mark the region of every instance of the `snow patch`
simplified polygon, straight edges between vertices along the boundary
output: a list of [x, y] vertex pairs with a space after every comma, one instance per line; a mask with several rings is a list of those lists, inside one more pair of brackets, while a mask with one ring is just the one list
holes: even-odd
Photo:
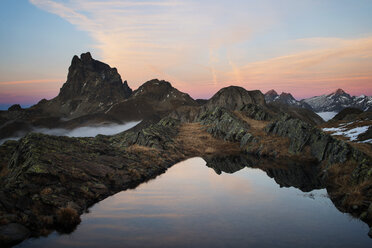
[[323, 128], [323, 131], [330, 132], [334, 132], [330, 134], [332, 135], [339, 136], [343, 136], [349, 138], [351, 142], [352, 141], [356, 140], [360, 134], [364, 133], [368, 130], [369, 126], [365, 126], [353, 128], [348, 130], [345, 130], [344, 125], [343, 127], [333, 128]]
[[368, 140], [361, 141], [360, 143], [371, 143], [372, 145], [372, 139], [368, 139]]

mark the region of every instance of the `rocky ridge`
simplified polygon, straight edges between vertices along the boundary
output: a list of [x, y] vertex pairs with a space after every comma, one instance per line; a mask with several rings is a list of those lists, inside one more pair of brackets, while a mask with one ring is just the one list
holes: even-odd
[[271, 90], [265, 93], [265, 99], [267, 103], [278, 103], [286, 105], [293, 107], [305, 108], [311, 110], [315, 112], [339, 112], [345, 108], [355, 108], [359, 109], [363, 111], [372, 111], [372, 96], [367, 96], [363, 95], [359, 96], [351, 96], [342, 89], [337, 89], [334, 93], [317, 96], [312, 97], [298, 101], [289, 93], [284, 93], [284, 92], [279, 95], [275, 90]]
[[37, 104], [27, 109], [23, 109], [17, 104], [10, 107], [8, 111], [0, 111], [0, 140], [11, 137], [21, 137], [28, 133], [41, 128], [56, 128], [71, 129], [84, 126], [93, 126], [105, 124], [121, 124], [126, 122], [153, 119], [158, 120], [171, 112], [181, 106], [198, 106], [199, 104], [187, 94], [179, 91], [173, 87], [170, 83], [163, 80], [154, 79], [145, 83], [133, 92], [129, 87], [126, 81], [123, 82], [116, 69], [100, 61], [93, 59], [90, 53], [83, 53], [80, 57], [74, 56], [70, 65], [66, 83], [62, 87], [58, 96], [50, 100], [43, 99]]
[[302, 100], [302, 102], [309, 104], [315, 112], [338, 112], [345, 108], [351, 107], [360, 109], [364, 111], [368, 111], [372, 110], [372, 96], [367, 96], [363, 95], [359, 96], [351, 96], [347, 93], [341, 89], [339, 89], [334, 92], [330, 94], [326, 95], [317, 96]]
[[313, 109], [310, 105], [305, 102], [296, 100], [292, 95], [293, 94], [282, 92], [279, 96], [278, 94], [275, 90], [271, 90], [265, 93], [265, 99], [266, 103], [278, 103], [286, 105], [293, 107], [303, 108], [311, 110], [313, 110]]

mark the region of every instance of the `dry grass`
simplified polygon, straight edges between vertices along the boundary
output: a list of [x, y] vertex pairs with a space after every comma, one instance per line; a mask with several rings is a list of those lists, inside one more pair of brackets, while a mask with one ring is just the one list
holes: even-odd
[[328, 171], [329, 175], [328, 177], [329, 179], [330, 193], [332, 197], [343, 198], [342, 205], [345, 209], [351, 209], [355, 205], [360, 206], [365, 204], [366, 199], [366, 194], [363, 193], [364, 189], [368, 188], [372, 184], [372, 180], [367, 180], [360, 183], [353, 183], [351, 177], [353, 170], [357, 167], [357, 163], [352, 161], [347, 162], [342, 164], [335, 164], [330, 167]]
[[205, 153], [208, 154], [213, 154], [217, 152], [215, 149], [216, 148], [211, 147], [207, 147], [205, 150]]
[[70, 207], [65, 207], [67, 208], [61, 208], [57, 210], [57, 226], [63, 230], [67, 231], [71, 230], [77, 226], [81, 221], [80, 217], [77, 211], [74, 209]]
[[135, 144], [130, 146], [127, 149], [127, 151], [132, 152], [139, 152], [144, 153], [150, 152], [154, 152], [158, 151], [154, 148], [143, 146]]
[[363, 152], [371, 158], [372, 158], [372, 144], [364, 143], [348, 142], [348, 143], [357, 149]]
[[39, 218], [42, 223], [46, 226], [51, 226], [55, 223], [54, 222], [53, 216], [42, 216]]
[[263, 121], [255, 120], [246, 116], [240, 112], [238, 111], [234, 111], [234, 113], [236, 116], [249, 124], [251, 129], [253, 130], [257, 133], [263, 133], [265, 128], [269, 122], [270, 121]]
[[140, 171], [136, 170], [138, 169], [133, 168], [129, 168], [128, 170], [129, 176], [132, 178], [130, 179], [137, 180], [141, 179], [141, 175]]
[[48, 195], [52, 193], [54, 191], [49, 187], [47, 187], [43, 189], [40, 193], [42, 195]]
[[199, 123], [185, 123], [180, 127], [178, 136], [176, 137], [176, 141], [183, 150], [183, 152], [189, 156], [198, 156], [216, 154], [232, 154], [240, 152], [240, 149], [238, 144], [214, 138], [213, 136], [204, 130], [205, 126], [204, 126]]
[[258, 137], [260, 141], [257, 143], [252, 142], [247, 148], [249, 152], [254, 153], [258, 153], [262, 156], [274, 157], [279, 158], [289, 157], [293, 157], [294, 155], [289, 153], [288, 148], [290, 143], [288, 138], [281, 137], [272, 135], [257, 135], [257, 133], [253, 133], [254, 136]]
[[[348, 129], [350, 129], [358, 127], [367, 126], [371, 126], [372, 124], [372, 120], [363, 120], [351, 121], [347, 121], [341, 120], [343, 121], [329, 122], [323, 123], [320, 125], [317, 126], [320, 128], [325, 128], [340, 127], [340, 125], [344, 125], [347, 124], [349, 125], [344, 126]], [[351, 123], [349, 124], [347, 123]]]
[[252, 142], [247, 149], [252, 153], [258, 153], [262, 156], [275, 157], [278, 159], [283, 158], [289, 158], [307, 160], [312, 160], [311, 152], [309, 147], [305, 147], [303, 153], [302, 151], [301, 156], [291, 154], [288, 150], [290, 143], [289, 138], [282, 137], [274, 135], [270, 135], [265, 132], [264, 129], [269, 123], [269, 121], [261, 121], [255, 120], [245, 116], [245, 115], [238, 111], [235, 111], [234, 114], [239, 118], [246, 122], [251, 126], [249, 130], [251, 134], [261, 140], [257, 143]]
[[141, 146], [136, 144], [128, 147], [127, 150], [128, 152], [136, 154], [140, 156], [140, 157], [144, 157], [148, 159], [145, 160], [155, 160], [159, 159], [160, 153], [160, 151], [154, 148], [147, 147], [145, 146]]

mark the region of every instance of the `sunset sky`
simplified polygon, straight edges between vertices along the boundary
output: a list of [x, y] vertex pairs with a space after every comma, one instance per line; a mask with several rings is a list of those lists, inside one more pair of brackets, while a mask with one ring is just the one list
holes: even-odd
[[279, 92], [290, 92], [298, 99], [331, 92], [340, 87], [352, 95], [372, 95], [372, 0], [362, 0], [262, 0], [258, 1], [240, 0], [148, 0], [142, 1], [96, 0], [0, 0], [0, 104], [20, 103], [26, 105], [33, 104], [44, 98], [50, 99], [57, 95], [67, 76], [67, 71], [73, 55], [90, 51], [93, 57], [117, 68], [123, 80], [127, 80], [130, 87], [135, 89], [146, 81], [155, 78], [164, 79], [171, 82], [173, 86], [195, 98], [209, 98], [220, 88], [231, 85], [239, 85], [249, 90], [258, 89], [264, 92], [273, 89]]

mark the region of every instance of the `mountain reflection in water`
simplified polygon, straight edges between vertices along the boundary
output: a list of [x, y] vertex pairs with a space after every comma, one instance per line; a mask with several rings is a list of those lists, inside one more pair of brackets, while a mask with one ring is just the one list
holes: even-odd
[[[27, 240], [18, 247], [372, 247], [372, 240], [367, 236], [368, 226], [362, 222], [338, 211], [329, 199], [318, 178], [316, 167], [287, 162], [287, 166], [260, 162], [247, 157], [226, 157], [222, 158], [193, 158], [177, 164], [171, 168], [164, 174], [149, 182], [141, 185], [134, 190], [124, 191], [112, 196], [93, 206], [88, 214], [82, 215], [82, 222], [71, 235], [61, 235], [54, 233], [45, 238]], [[260, 169], [251, 168], [259, 165]]]

